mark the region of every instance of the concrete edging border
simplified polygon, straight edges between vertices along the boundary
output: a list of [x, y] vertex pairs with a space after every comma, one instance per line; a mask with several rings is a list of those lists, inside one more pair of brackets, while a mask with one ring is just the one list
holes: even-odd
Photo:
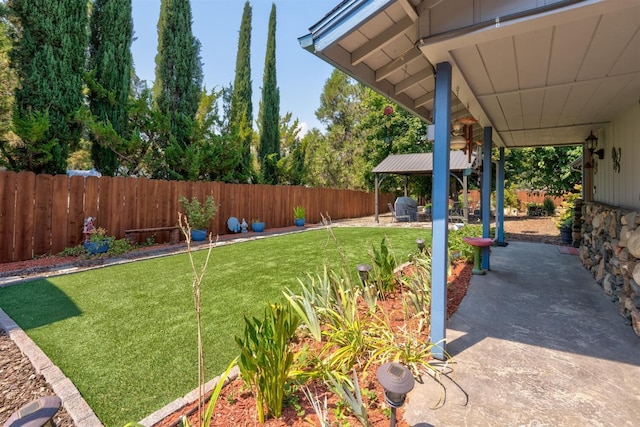
[[62, 404], [73, 420], [77, 427], [102, 427], [103, 425], [77, 389], [70, 379], [66, 377], [62, 371], [56, 366], [52, 362], [47, 356], [24, 331], [0, 308], [0, 325], [23, 353], [29, 359], [37, 374], [42, 374], [53, 390], [56, 395], [62, 400]]

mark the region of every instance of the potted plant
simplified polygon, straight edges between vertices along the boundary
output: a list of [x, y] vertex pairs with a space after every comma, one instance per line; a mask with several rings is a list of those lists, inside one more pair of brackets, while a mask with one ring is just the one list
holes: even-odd
[[560, 226], [561, 238], [562, 243], [567, 244], [572, 243], [572, 235], [573, 219], [572, 217], [568, 217], [562, 222]]
[[261, 219], [253, 219], [251, 225], [252, 231], [257, 232], [263, 232], [265, 228], [265, 222], [260, 220]]
[[210, 194], [206, 199], [204, 203], [201, 204], [197, 197], [193, 197], [190, 202], [185, 196], [180, 196], [179, 201], [186, 215], [189, 224], [191, 228], [191, 239], [195, 241], [200, 241], [205, 239], [207, 235], [207, 230], [211, 221], [214, 217], [219, 206], [214, 202], [213, 198]]
[[107, 230], [101, 227], [97, 227], [99, 228], [94, 228], [88, 231], [87, 236], [83, 245], [86, 252], [92, 255], [104, 253], [108, 251], [112, 238], [107, 235]]
[[294, 209], [294, 221], [295, 225], [299, 227], [303, 227], [305, 224], [305, 209], [301, 206], [296, 206]]

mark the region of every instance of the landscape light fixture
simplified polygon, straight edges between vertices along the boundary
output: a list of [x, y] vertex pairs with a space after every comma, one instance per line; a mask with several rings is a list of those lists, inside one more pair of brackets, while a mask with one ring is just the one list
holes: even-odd
[[598, 139], [595, 135], [594, 136], [592, 131], [590, 131], [590, 134], [585, 140], [586, 147], [592, 156], [597, 155], [599, 159], [603, 159], [604, 157], [604, 148], [601, 148], [597, 150], [596, 149], [598, 143]]
[[391, 407], [390, 427], [396, 427], [396, 409], [400, 407], [404, 404], [407, 394], [414, 388], [415, 380], [409, 369], [405, 366], [396, 362], [388, 362], [379, 367], [377, 371], [377, 377], [378, 381], [384, 390], [384, 395], [386, 403]]
[[368, 279], [369, 273], [371, 271], [372, 267], [371, 265], [363, 263], [359, 264], [358, 264], [356, 268], [358, 269], [359, 276], [364, 286], [364, 283], [365, 285]]
[[425, 245], [425, 239], [419, 238], [418, 238], [415, 242], [417, 245], [420, 252], [423, 252]]

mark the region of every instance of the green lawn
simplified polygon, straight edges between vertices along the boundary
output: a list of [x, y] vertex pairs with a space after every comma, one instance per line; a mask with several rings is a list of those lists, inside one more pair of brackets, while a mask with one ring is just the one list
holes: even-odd
[[[191, 274], [187, 255], [183, 254], [99, 269], [71, 275], [39, 280], [0, 289], [0, 307], [13, 318], [74, 383], [103, 423], [108, 426], [121, 426], [127, 421], [141, 419], [197, 386], [196, 325], [191, 292]], [[241, 333], [244, 315], [261, 315], [266, 301], [284, 300], [281, 291], [286, 286], [297, 290], [297, 277], [321, 271], [324, 262], [339, 268], [340, 260], [335, 243], [325, 230], [314, 230], [214, 248], [203, 286], [203, 324], [207, 377], [212, 378], [222, 372], [237, 353], [234, 336]], [[347, 265], [355, 273], [355, 264], [370, 261], [368, 253], [372, 245], [378, 246], [384, 235], [401, 263], [416, 249], [415, 239], [419, 237], [430, 239], [430, 230], [411, 228], [333, 228]], [[203, 260], [205, 251], [196, 252], [196, 260]]]

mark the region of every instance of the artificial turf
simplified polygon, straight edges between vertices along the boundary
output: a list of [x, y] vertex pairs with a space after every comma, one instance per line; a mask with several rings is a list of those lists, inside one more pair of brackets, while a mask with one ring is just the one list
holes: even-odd
[[[197, 387], [196, 323], [191, 289], [192, 275], [187, 254], [181, 254], [92, 270], [80, 273], [32, 281], [0, 289], [0, 307], [17, 322], [49, 357], [73, 382], [105, 426], [120, 426], [129, 421], [137, 421]], [[333, 228], [340, 249], [326, 230], [316, 230], [221, 246], [213, 249], [202, 287], [202, 315], [207, 379], [219, 375], [239, 352], [233, 339], [243, 331], [243, 316], [261, 316], [266, 302], [281, 301], [284, 287], [298, 289], [297, 278], [321, 272], [324, 263], [338, 270], [343, 263], [355, 275], [355, 265], [362, 262], [372, 263], [368, 252], [386, 236], [388, 245], [400, 262], [406, 261], [410, 253], [416, 251], [415, 238], [430, 238], [430, 230], [411, 228]], [[198, 266], [203, 262], [206, 250], [193, 253]]]

